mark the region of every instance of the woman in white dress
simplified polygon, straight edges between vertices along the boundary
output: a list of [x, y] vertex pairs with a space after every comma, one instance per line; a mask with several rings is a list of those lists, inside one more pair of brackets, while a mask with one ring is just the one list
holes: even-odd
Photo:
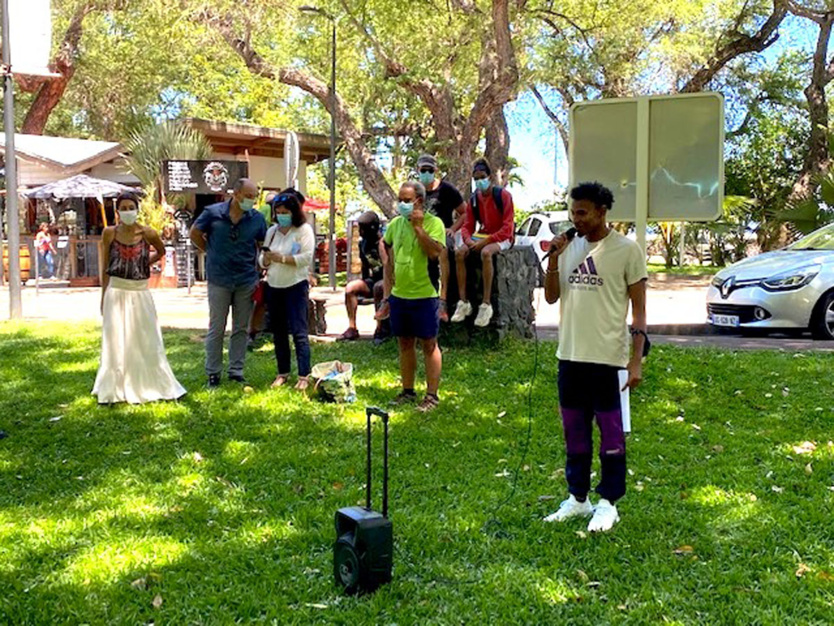
[[158, 233], [151, 228], [136, 223], [139, 201], [134, 193], [122, 193], [117, 200], [119, 222], [117, 226], [105, 228], [102, 238], [102, 264], [103, 268], [101, 311], [103, 316], [101, 356], [99, 368], [92, 393], [97, 396], [100, 404], [127, 402], [133, 404], [181, 398], [186, 392], [175, 377], [168, 362], [152, 296], [148, 288], [150, 269], [165, 253], [164, 246]]
[[277, 376], [271, 387], [278, 387], [286, 384], [290, 376], [291, 362], [289, 336], [292, 335], [297, 357], [298, 377], [295, 389], [303, 391], [309, 386], [308, 377], [311, 371], [311, 355], [308, 336], [308, 306], [309, 284], [308, 279], [315, 246], [315, 235], [303, 211], [304, 195], [292, 188], [288, 188], [276, 196], [272, 202], [273, 219], [275, 223], [267, 232], [259, 260], [260, 265], [267, 270], [266, 299], [274, 341], [277, 369]]

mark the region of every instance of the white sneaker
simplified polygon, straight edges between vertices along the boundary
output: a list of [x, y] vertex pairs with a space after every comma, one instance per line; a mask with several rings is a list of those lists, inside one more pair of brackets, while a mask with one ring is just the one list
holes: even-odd
[[474, 325], [480, 327], [484, 327], [488, 325], [493, 315], [493, 308], [490, 304], [486, 303], [482, 303], [479, 308], [477, 316], [475, 320]]
[[451, 322], [461, 322], [472, 313], [472, 308], [471, 303], [461, 300], [457, 303], [455, 311], [451, 319]]
[[608, 532], [614, 525], [620, 519], [615, 505], [605, 499], [601, 499], [595, 508], [593, 517], [588, 526], [588, 532]]
[[577, 501], [573, 495], [570, 495], [568, 499], [562, 502], [558, 510], [544, 518], [544, 522], [561, 522], [573, 517], [586, 516], [591, 516], [594, 512], [594, 508], [588, 499], [582, 502]]

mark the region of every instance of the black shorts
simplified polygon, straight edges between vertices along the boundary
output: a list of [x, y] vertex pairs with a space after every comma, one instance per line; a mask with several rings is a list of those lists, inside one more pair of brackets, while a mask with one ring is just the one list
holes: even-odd
[[437, 337], [439, 330], [439, 298], [404, 299], [393, 296], [389, 297], [391, 328], [393, 336], [404, 337], [415, 337], [421, 339], [431, 339]]

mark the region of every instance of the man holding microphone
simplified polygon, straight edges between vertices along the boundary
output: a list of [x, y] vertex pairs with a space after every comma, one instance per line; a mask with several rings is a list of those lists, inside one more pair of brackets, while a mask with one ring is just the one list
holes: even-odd
[[[595, 182], [581, 184], [570, 191], [572, 219], [575, 229], [552, 240], [545, 280], [545, 297], [548, 303], [560, 302], [561, 315], [558, 353], [558, 391], [567, 451], [566, 476], [570, 495], [554, 513], [544, 519], [549, 522], [561, 522], [574, 517], [593, 516], [587, 529], [592, 532], [608, 532], [619, 519], [615, 502], [625, 494], [626, 472], [626, 455], [621, 406], [621, 390], [637, 388], [642, 379], [642, 360], [647, 340], [645, 307], [647, 271], [644, 254], [636, 243], [607, 226], [606, 216], [613, 203], [612, 191]], [[589, 502], [594, 419], [600, 431], [601, 480], [595, 489], [601, 498], [595, 507]], [[632, 309], [632, 327], [630, 333], [627, 324], [629, 302]]]

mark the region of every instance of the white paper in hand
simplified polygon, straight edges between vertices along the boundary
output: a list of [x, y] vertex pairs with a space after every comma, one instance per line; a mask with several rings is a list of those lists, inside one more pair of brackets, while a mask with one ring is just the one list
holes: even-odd
[[630, 389], [627, 387], [623, 390], [628, 380], [628, 371], [624, 369], [618, 370], [618, 376], [620, 392], [621, 411], [623, 427], [623, 433], [631, 433], [630, 399]]

